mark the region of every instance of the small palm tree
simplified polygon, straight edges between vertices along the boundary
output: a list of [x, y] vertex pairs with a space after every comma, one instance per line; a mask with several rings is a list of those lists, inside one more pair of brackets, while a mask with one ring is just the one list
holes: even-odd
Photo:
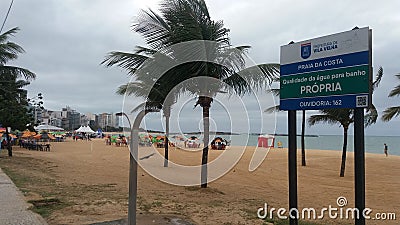
[[[320, 110], [321, 114], [317, 115], [313, 115], [307, 120], [310, 126], [314, 125], [317, 123], [340, 124], [343, 128], [343, 141], [342, 156], [340, 172], [340, 177], [344, 177], [345, 173], [345, 170], [347, 150], [348, 130], [350, 126], [354, 121], [354, 109], [323, 109], [325, 110]], [[377, 120], [378, 116], [377, 110], [373, 104], [368, 108], [366, 109], [367, 111], [364, 122], [365, 126], [373, 125]], [[372, 93], [378, 87], [383, 76], [383, 69], [381, 66], [378, 70], [375, 81], [372, 84]]]
[[340, 177], [344, 177], [345, 171], [346, 155], [347, 151], [348, 131], [349, 127], [354, 121], [354, 110], [352, 109], [327, 109], [323, 110], [320, 110], [321, 114], [317, 115], [313, 115], [309, 117], [308, 122], [310, 126], [314, 125], [317, 123], [322, 123], [335, 124], [339, 123], [342, 126], [343, 130], [343, 138], [342, 158], [340, 172]]
[[166, 123], [166, 134], [164, 152], [164, 156], [165, 158], [164, 163], [164, 167], [168, 167], [168, 157], [169, 151], [168, 147], [169, 127], [171, 111], [172, 105], [175, 103], [177, 96], [173, 95], [171, 90], [172, 88], [164, 87], [166, 86], [161, 87], [159, 83], [156, 83], [152, 86], [147, 85], [146, 81], [138, 81], [134, 82], [130, 82], [126, 84], [120, 86], [117, 91], [117, 94], [124, 95], [133, 95], [144, 98], [146, 102], [138, 105], [132, 112], [138, 111], [143, 109], [147, 112], [159, 112], [162, 108]]
[[[383, 121], [389, 121], [395, 117], [399, 116], [400, 114], [400, 106], [392, 106], [394, 107], [390, 107], [384, 110], [382, 118]], [[400, 94], [400, 85], [398, 85], [389, 93], [389, 97], [399, 96]], [[396, 75], [397, 78], [400, 82], [400, 73]]]

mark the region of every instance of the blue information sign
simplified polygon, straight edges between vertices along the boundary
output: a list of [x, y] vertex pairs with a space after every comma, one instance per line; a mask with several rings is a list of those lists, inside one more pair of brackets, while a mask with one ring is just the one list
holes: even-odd
[[368, 107], [370, 100], [370, 83], [371, 79], [370, 70], [370, 51], [371, 47], [370, 36], [371, 32], [368, 27], [318, 38], [283, 46], [281, 46], [280, 110], [308, 110], [332, 108], [347, 108]]

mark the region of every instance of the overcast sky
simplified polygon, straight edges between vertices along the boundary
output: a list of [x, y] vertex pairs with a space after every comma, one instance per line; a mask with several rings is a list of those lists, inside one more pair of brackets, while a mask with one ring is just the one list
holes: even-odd
[[[160, 1], [152, 0], [35, 0], [15, 0], [3, 32], [14, 27], [21, 29], [12, 40], [22, 46], [27, 52], [9, 64], [20, 66], [29, 69], [38, 75], [28, 88], [30, 98], [39, 92], [43, 94], [46, 109], [59, 110], [67, 105], [82, 113], [119, 112], [123, 107], [123, 97], [115, 94], [117, 87], [129, 80], [125, 72], [117, 68], [106, 68], [99, 64], [110, 51], [132, 51], [136, 45], [143, 45], [142, 38], [131, 31], [131, 26], [141, 9], [151, 8], [156, 10]], [[388, 99], [387, 95], [398, 83], [393, 75], [400, 73], [400, 50], [398, 42], [400, 38], [400, 0], [388, 0], [383, 3], [375, 0], [347, 0], [325, 1], [309, 0], [305, 1], [285, 0], [275, 1], [255, 0], [247, 1], [207, 0], [211, 17], [215, 20], [223, 20], [226, 27], [230, 29], [230, 37], [233, 45], [252, 45], [248, 56], [257, 63], [279, 62], [280, 46], [293, 41], [300, 41], [334, 33], [350, 30], [355, 26], [362, 27], [369, 26], [373, 31], [373, 67], [383, 66], [385, 75], [380, 87], [374, 94], [374, 102], [380, 113], [388, 106], [399, 105], [399, 98]], [[222, 107], [216, 106], [213, 110], [215, 121], [219, 121], [218, 129], [245, 132], [251, 127], [252, 132], [260, 129], [252, 127], [262, 119], [269, 130], [275, 126], [273, 117], [259, 112], [273, 104], [268, 95], [260, 95], [265, 102], [252, 106], [248, 104], [252, 100], [246, 100], [248, 107], [259, 108], [248, 116], [250, 123], [243, 119], [242, 125], [237, 118], [234, 125], [230, 120], [222, 121], [226, 116]], [[202, 114], [200, 109], [193, 110], [194, 101], [182, 100], [182, 106], [177, 107], [182, 120], [179, 124], [183, 130], [199, 129], [200, 123], [193, 116]], [[400, 118], [396, 118], [389, 123], [379, 122], [365, 131], [370, 135], [399, 135]], [[316, 134], [341, 134], [342, 130], [339, 126], [318, 125], [307, 129], [307, 133]], [[240, 117], [238, 100], [221, 98], [230, 114]], [[286, 112], [277, 114], [277, 132], [286, 133]], [[0, 5], [0, 18], [3, 22], [11, 0], [1, 0]], [[159, 128], [151, 121], [158, 115], [152, 115], [147, 121], [148, 128]], [[183, 121], [189, 118], [196, 121], [193, 126], [184, 125]], [[308, 116], [316, 112], [309, 110]], [[257, 99], [253, 96], [245, 99]]]

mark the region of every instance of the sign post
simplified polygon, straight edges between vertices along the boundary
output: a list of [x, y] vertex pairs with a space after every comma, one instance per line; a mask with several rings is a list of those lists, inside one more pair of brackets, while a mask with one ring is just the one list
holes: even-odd
[[298, 209], [297, 186], [297, 150], [296, 119], [296, 110], [288, 110], [288, 131], [289, 129], [288, 136], [289, 140], [288, 151], [288, 166], [289, 188], [289, 207], [290, 213], [289, 217], [290, 221], [290, 225], [298, 225], [297, 215], [296, 214], [296, 210], [291, 209]]
[[[280, 62], [281, 66], [280, 89], [280, 109], [289, 111], [289, 183], [289, 207], [297, 206], [297, 170], [292, 167], [297, 167], [296, 160], [293, 161], [292, 151], [296, 151], [296, 138], [291, 138], [291, 133], [296, 134], [296, 117], [290, 114], [298, 110], [312, 110], [342, 108], [347, 109], [354, 109], [355, 127], [355, 195], [356, 207], [361, 213], [365, 207], [365, 171], [364, 148], [364, 108], [370, 106], [372, 102], [371, 91], [372, 71], [371, 66], [372, 62], [371, 47], [372, 31], [367, 27], [344, 32], [281, 46], [281, 53]], [[355, 219], [357, 225], [365, 224], [364, 218]], [[297, 218], [291, 218], [291, 224], [297, 224]]]
[[360, 108], [356, 108], [354, 112], [354, 118], [355, 122], [354, 127], [354, 173], [355, 201], [355, 206], [359, 211], [359, 218], [355, 218], [355, 225], [365, 225], [365, 219], [362, 215], [365, 208], [365, 160], [364, 125], [363, 123], [364, 119], [364, 109]]

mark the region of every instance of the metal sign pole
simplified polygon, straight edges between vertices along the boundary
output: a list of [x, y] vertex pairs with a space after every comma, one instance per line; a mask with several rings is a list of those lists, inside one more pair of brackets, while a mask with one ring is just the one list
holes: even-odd
[[355, 219], [355, 225], [365, 225], [365, 219], [362, 214], [365, 207], [365, 158], [364, 127], [364, 110], [365, 109], [361, 108], [354, 109], [354, 114], [355, 118], [354, 125], [354, 166], [355, 198], [355, 206], [359, 211], [359, 217]]
[[290, 225], [298, 225], [297, 210], [298, 204], [297, 199], [298, 201], [297, 194], [297, 154], [296, 119], [296, 110], [289, 110], [288, 113], [288, 143], [289, 141], [288, 150], [288, 169], [289, 175], [288, 173], [289, 181], [289, 203], [290, 221]]
[[[359, 211], [359, 217], [355, 219], [355, 225], [365, 225], [365, 219], [363, 215], [363, 210], [365, 210], [365, 149], [364, 126], [364, 108], [355, 108], [354, 111], [354, 171], [355, 193], [355, 206]], [[372, 64], [372, 30], [369, 30], [369, 36], [368, 40], [369, 48], [369, 77], [370, 91], [368, 101], [368, 105], [372, 105], [372, 75], [373, 71]]]

